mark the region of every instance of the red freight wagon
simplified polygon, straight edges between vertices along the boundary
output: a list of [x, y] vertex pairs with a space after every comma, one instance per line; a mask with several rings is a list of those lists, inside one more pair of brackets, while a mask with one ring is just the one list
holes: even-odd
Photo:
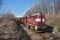
[[21, 17], [19, 21], [20, 23], [24, 24], [24, 17]]

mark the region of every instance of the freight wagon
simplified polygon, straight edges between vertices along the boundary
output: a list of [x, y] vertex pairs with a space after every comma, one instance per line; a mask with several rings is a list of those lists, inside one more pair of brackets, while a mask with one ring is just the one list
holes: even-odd
[[32, 29], [33, 29], [37, 32], [45, 32], [45, 31], [47, 27], [45, 25], [45, 14], [43, 13], [37, 13], [29, 16], [21, 17], [19, 21], [20, 23], [24, 24], [27, 28]]
[[24, 16], [23, 18], [22, 16], [19, 20], [20, 23], [23, 24], [24, 24], [25, 20]]

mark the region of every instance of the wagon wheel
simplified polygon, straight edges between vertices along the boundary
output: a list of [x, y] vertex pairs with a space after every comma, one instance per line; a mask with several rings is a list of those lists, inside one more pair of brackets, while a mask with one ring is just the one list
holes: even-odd
[[29, 24], [28, 26], [27, 24], [27, 28], [30, 29], [31, 29]]
[[33, 30], [34, 30], [34, 26], [29, 27]]

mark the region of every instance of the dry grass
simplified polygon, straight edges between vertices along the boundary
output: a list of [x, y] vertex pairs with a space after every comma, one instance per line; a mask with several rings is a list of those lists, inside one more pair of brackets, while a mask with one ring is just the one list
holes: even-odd
[[45, 17], [46, 15], [45, 20], [46, 18], [46, 24], [52, 25], [55, 26], [60, 26], [60, 14], [53, 14], [55, 15], [51, 14], [46, 14]]
[[[0, 18], [0, 34], [2, 34], [2, 35], [0, 35], [1, 38], [3, 36], [9, 38], [9, 36], [8, 35], [10, 35], [10, 34], [14, 34], [18, 32], [18, 30], [17, 30], [17, 25], [16, 22], [14, 21], [15, 20], [15, 18], [13, 14], [4, 14], [1, 16], [1, 18]], [[8, 34], [8, 35], [5, 35], [5, 34]], [[3, 33], [5, 33], [3, 34]], [[5, 35], [5, 36], [4, 35]], [[8, 37], [7, 37], [8, 36]]]
[[46, 15], [45, 20], [46, 18], [46, 24], [48, 24], [54, 27], [54, 31], [53, 29], [55, 35], [56, 35], [60, 36], [60, 14], [46, 14], [45, 17]]

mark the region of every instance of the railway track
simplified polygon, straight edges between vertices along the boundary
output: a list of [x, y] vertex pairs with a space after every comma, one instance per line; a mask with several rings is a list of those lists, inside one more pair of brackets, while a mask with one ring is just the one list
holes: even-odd
[[49, 33], [37, 33], [34, 31], [27, 28], [23, 25], [21, 23], [21, 25], [25, 31], [26, 31], [29, 36], [30, 36], [31, 40], [53, 40], [54, 36], [53, 38], [53, 34]]

